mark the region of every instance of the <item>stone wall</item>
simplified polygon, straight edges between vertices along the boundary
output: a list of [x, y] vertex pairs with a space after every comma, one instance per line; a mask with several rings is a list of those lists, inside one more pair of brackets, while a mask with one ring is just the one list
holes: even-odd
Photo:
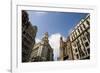
[[37, 31], [37, 27], [32, 25], [30, 21], [29, 20], [28, 13], [24, 10], [22, 10], [22, 62], [29, 62], [31, 52], [33, 47], [35, 43], [35, 39]]

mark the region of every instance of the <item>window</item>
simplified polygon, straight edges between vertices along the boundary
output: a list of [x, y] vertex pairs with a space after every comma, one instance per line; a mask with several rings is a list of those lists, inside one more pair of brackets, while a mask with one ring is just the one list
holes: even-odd
[[84, 22], [83, 24], [84, 30], [86, 28]]
[[86, 32], [84, 34], [86, 37], [89, 42], [90, 40], [90, 33]]
[[87, 49], [88, 54], [90, 54], [90, 48]]
[[86, 47], [90, 45], [89, 44], [87, 41], [85, 44]]
[[79, 34], [80, 32], [80, 30], [78, 29]]
[[84, 25], [82, 23], [81, 26], [82, 30], [85, 30]]
[[76, 58], [79, 59], [79, 55], [77, 54], [76, 53]]
[[28, 38], [32, 41], [33, 40], [31, 36], [30, 37], [29, 33], [26, 33], [27, 38]]
[[87, 19], [86, 23], [89, 25], [90, 23]]
[[75, 49], [75, 52], [77, 52], [77, 49]]
[[31, 45], [31, 43], [27, 38], [23, 38], [24, 41], [29, 45]]
[[79, 30], [80, 28], [80, 32], [84, 31], [82, 30], [82, 26], [80, 26]]
[[64, 60], [66, 60], [70, 57], [68, 55], [64, 57]]
[[27, 32], [23, 31], [23, 35], [24, 34]]
[[83, 40], [85, 41], [86, 39], [87, 38], [83, 36]]
[[86, 35], [89, 41], [90, 41], [90, 34], [88, 32]]

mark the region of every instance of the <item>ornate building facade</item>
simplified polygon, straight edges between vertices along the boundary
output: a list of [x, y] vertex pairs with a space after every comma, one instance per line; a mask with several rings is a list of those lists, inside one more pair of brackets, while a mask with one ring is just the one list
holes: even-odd
[[26, 11], [22, 10], [22, 62], [29, 62], [30, 58], [31, 50], [32, 52], [32, 47], [34, 46], [35, 42], [35, 38], [37, 31], [37, 27], [36, 26], [32, 26], [31, 22], [29, 21], [28, 14]]
[[62, 36], [60, 39], [60, 60], [73, 60], [73, 55], [71, 43], [69, 36], [66, 41], [63, 41]]
[[33, 47], [30, 59], [31, 62], [35, 62], [44, 61], [53, 61], [53, 50], [50, 45], [49, 42], [48, 38], [48, 34], [47, 31], [44, 35], [44, 38], [43, 36], [42, 41], [34, 45], [34, 47]]
[[79, 25], [78, 23], [72, 31], [71, 34], [70, 34], [65, 42], [64, 42], [61, 37], [60, 42], [60, 60], [77, 60], [90, 59], [90, 15], [88, 14], [85, 19], [82, 19], [79, 23]]

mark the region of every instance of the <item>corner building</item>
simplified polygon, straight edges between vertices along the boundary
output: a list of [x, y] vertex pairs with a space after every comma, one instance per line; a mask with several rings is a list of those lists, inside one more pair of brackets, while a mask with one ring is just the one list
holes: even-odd
[[49, 42], [48, 38], [48, 34], [47, 31], [44, 35], [44, 38], [43, 36], [42, 41], [34, 45], [33, 49], [32, 50], [30, 61], [33, 62], [46, 61], [53, 61], [53, 50], [50, 45]]
[[[74, 28], [71, 33], [67, 38], [65, 42], [62, 40], [59, 42], [61, 43], [60, 46], [60, 50], [62, 50], [60, 53], [60, 59], [63, 60], [77, 60], [90, 59], [90, 15], [89, 14], [84, 18], [86, 19], [81, 19], [81, 20]], [[65, 54], [67, 56], [65, 59]], [[62, 46], [63, 45], [65, 46]]]

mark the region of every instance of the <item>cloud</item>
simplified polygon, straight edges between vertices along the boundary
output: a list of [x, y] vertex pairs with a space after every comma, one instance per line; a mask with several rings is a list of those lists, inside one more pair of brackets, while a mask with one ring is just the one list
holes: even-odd
[[[60, 37], [63, 37], [64, 42], [66, 40], [65, 37], [64, 37], [59, 33], [54, 33], [56, 34], [51, 34], [53, 35], [49, 36], [49, 43], [52, 48], [53, 48], [53, 49], [54, 58], [55, 62], [60, 55], [60, 50], [59, 52], [60, 48], [59, 49], [60, 45]], [[38, 43], [42, 41], [38, 38], [35, 39], [36, 43]]]
[[[57, 60], [57, 57], [61, 56], [59, 55], [60, 51], [59, 52], [60, 48], [59, 49], [60, 45], [60, 37], [63, 36], [59, 33], [54, 33], [56, 34], [52, 34], [49, 38], [49, 42], [51, 46], [53, 49], [54, 56], [54, 60]], [[63, 39], [65, 40], [64, 36]]]
[[35, 39], [36, 43], [39, 43], [41, 40], [38, 38]]

